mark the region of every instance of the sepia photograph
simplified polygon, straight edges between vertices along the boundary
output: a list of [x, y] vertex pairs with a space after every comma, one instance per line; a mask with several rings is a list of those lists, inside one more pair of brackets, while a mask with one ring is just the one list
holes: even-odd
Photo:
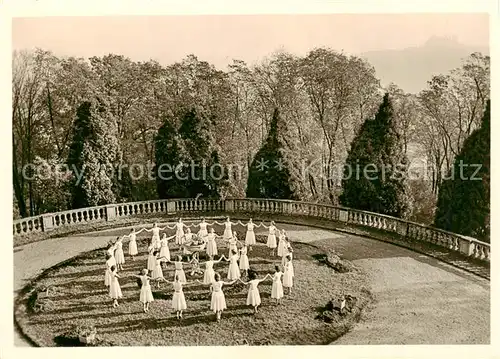
[[12, 21], [11, 74], [12, 173], [11, 194], [5, 201], [12, 202], [14, 347], [124, 347], [366, 345], [491, 345], [490, 270], [490, 14], [484, 13], [325, 13], [321, 14], [134, 15], [13, 17]]

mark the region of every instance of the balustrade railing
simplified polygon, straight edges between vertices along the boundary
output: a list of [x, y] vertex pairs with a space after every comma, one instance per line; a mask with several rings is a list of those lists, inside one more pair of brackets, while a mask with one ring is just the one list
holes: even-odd
[[250, 214], [273, 214], [289, 216], [304, 216], [334, 221], [352, 225], [363, 226], [401, 235], [408, 241], [419, 241], [431, 243], [482, 261], [490, 262], [490, 244], [472, 238], [392, 217], [375, 213], [328, 205], [287, 200], [259, 199], [248, 198], [242, 199], [187, 199], [175, 199], [120, 203], [46, 214], [21, 219], [13, 221], [13, 234], [17, 235], [48, 231], [61, 227], [87, 223], [109, 222], [121, 218], [153, 214], [196, 213], [220, 212]]

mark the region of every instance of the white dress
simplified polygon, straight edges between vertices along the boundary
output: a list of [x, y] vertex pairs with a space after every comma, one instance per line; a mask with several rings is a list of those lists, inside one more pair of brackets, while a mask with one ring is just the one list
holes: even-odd
[[206, 269], [204, 275], [203, 283], [205, 284], [209, 284], [215, 281], [214, 277], [215, 273], [213, 268], [214, 262], [212, 261], [208, 261], [205, 263]]
[[198, 235], [202, 238], [208, 235], [207, 227], [207, 223], [203, 222], [202, 221], [199, 225], [200, 227], [200, 231], [199, 229]]
[[134, 233], [133, 232], [130, 236], [129, 246], [128, 247], [128, 251], [129, 255], [137, 255], [138, 253], [136, 238], [136, 234]]
[[[290, 256], [291, 259], [293, 259], [293, 252], [290, 252], [287, 247], [284, 254], [283, 252], [282, 261], [281, 263], [283, 267], [285, 266], [287, 261], [286, 257], [289, 256]], [[293, 265], [292, 266], [293, 268]]]
[[228, 245], [229, 245], [228, 252], [228, 257], [232, 256], [233, 254], [232, 252], [233, 250], [237, 252], [238, 251], [237, 247], [237, 243], [235, 238], [233, 237], [229, 240]]
[[175, 280], [175, 276], [178, 276], [179, 280], [179, 282], [184, 283], [186, 283], [187, 282], [184, 270], [183, 271], [183, 266], [182, 262], [176, 262], [178, 261], [174, 262], [175, 268], [174, 276], [174, 280]]
[[123, 244], [122, 242], [118, 242], [116, 243], [115, 256], [114, 254], [115, 258], [117, 264], [124, 264], [125, 262], [124, 254], [123, 249]]
[[247, 251], [246, 247], [243, 247], [241, 250], [239, 262], [239, 268], [242, 270], [248, 270], [249, 268], [249, 262], [248, 258]]
[[269, 232], [267, 241], [266, 246], [272, 249], [273, 249], [277, 247], [276, 240], [276, 234], [275, 236], [276, 227], [272, 225], [269, 228]]
[[160, 240], [160, 231], [159, 227], [153, 227], [152, 232], [152, 239], [151, 241], [153, 245], [158, 241]]
[[148, 303], [154, 301], [149, 280], [147, 276], [142, 276], [140, 277], [142, 286], [141, 285], [140, 297], [140, 301], [143, 303]]
[[161, 261], [170, 261], [170, 253], [168, 245], [168, 240], [165, 238], [164, 237], [161, 241], [160, 250], [160, 257], [165, 257], [168, 259], [162, 258]]
[[217, 282], [213, 282], [212, 285], [212, 290], [211, 303], [210, 308], [214, 313], [218, 311], [222, 311], [227, 308], [227, 307], [224, 294], [222, 290], [222, 287], [224, 282], [223, 281], [219, 281]]
[[150, 247], [149, 251], [147, 264], [147, 268], [149, 271], [153, 271], [155, 269], [156, 263], [156, 258], [153, 253], [154, 253], [154, 248]]
[[286, 237], [280, 233], [279, 238], [277, 253], [278, 256], [283, 256], [283, 255], [286, 251], [286, 243], [285, 239]]
[[207, 255], [211, 256], [215, 256], [218, 255], [217, 245], [215, 239], [215, 234], [213, 233], [209, 233], [207, 239], [207, 244], [206, 249]]
[[247, 230], [245, 240], [246, 245], [255, 245], [256, 243], [255, 235], [254, 230], [255, 224], [253, 223], [248, 223], [247, 226]]
[[188, 243], [192, 241], [193, 237], [193, 233], [191, 232], [187, 233], [186, 233], [184, 237], [184, 242], [182, 243]]
[[237, 255], [233, 255], [230, 257], [230, 261], [228, 273], [228, 279], [231, 280], [239, 279], [241, 277], [240, 270], [238, 266], [237, 259], [238, 261], [238, 255], [236, 254]]
[[178, 282], [174, 282], [173, 284], [174, 290], [172, 301], [172, 309], [179, 311], [187, 309], [187, 306], [182, 288], [182, 283]]
[[291, 261], [290, 261], [286, 263], [283, 276], [283, 286], [286, 287], [293, 287], [293, 276], [294, 278], [293, 270], [293, 266], [291, 265]]
[[231, 238], [233, 235], [231, 226], [232, 226], [231, 222], [227, 222], [226, 220], [225, 225], [225, 227], [223, 235], [223, 238], [227, 240]]
[[273, 279], [271, 294], [271, 298], [276, 299], [280, 299], [284, 296], [283, 291], [283, 287], [282, 283], [281, 278], [283, 274], [282, 272], [277, 272], [273, 274], [272, 281]]
[[110, 286], [112, 278], [111, 266], [116, 265], [116, 262], [114, 257], [110, 257], [106, 262], [106, 266], [107, 266], [105, 273], [105, 279], [104, 281], [106, 286]]
[[115, 271], [111, 273], [112, 278], [111, 279], [110, 288], [109, 293], [111, 298], [114, 299], [122, 298], [122, 292], [119, 284], [117, 275], [116, 270]]
[[184, 242], [184, 225], [185, 224], [177, 222], [176, 225], [175, 243], [178, 244], [183, 244]]
[[258, 283], [259, 285], [260, 280], [256, 279], [253, 280], [249, 282], [249, 287], [246, 304], [249, 305], [253, 306], [257, 306], [261, 304], [261, 300], [260, 295], [258, 288]]
[[162, 269], [161, 264], [161, 260], [160, 262], [159, 258], [155, 258], [155, 263], [156, 261], [155, 267], [153, 270], [152, 275], [152, 279], [164, 278]]

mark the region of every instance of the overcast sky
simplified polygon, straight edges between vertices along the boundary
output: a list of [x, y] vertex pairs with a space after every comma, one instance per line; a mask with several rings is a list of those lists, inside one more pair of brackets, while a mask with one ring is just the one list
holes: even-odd
[[488, 14], [333, 14], [328, 15], [252, 15], [200, 16], [157, 16], [67, 17], [14, 18], [12, 31], [13, 49], [30, 49], [36, 47], [52, 50], [55, 54], [86, 57], [106, 55], [110, 53], [121, 54], [138, 61], [154, 59], [163, 64], [169, 64], [180, 60], [191, 53], [223, 69], [234, 58], [253, 63], [281, 48], [301, 56], [314, 47], [324, 46], [352, 53], [359, 53], [372, 50], [399, 49], [421, 45], [432, 36], [456, 36], [459, 42], [469, 45], [488, 46], [489, 40]]

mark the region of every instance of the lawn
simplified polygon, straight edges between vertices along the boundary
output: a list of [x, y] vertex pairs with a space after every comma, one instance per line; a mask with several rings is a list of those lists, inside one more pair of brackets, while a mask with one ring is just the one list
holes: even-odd
[[[139, 298], [139, 288], [133, 275], [145, 268], [147, 260], [146, 249], [148, 238], [141, 237], [138, 241], [140, 255], [133, 261], [127, 256], [124, 270], [119, 272], [121, 276], [120, 283], [124, 297], [119, 302], [119, 307], [113, 308], [104, 283], [104, 250], [99, 250], [86, 253], [48, 271], [30, 286], [33, 290], [25, 291], [16, 309], [16, 318], [23, 332], [39, 346], [64, 346], [77, 344], [66, 339], [65, 333], [71, 332], [75, 326], [95, 326], [102, 345], [128, 346], [161, 345], [295, 345], [328, 344], [349, 330], [359, 319], [363, 309], [371, 300], [365, 275], [353, 265], [341, 259], [334, 266], [331, 261], [338, 260], [331, 245], [326, 241], [322, 241], [315, 246], [310, 244], [293, 243], [295, 276], [293, 292], [285, 297], [281, 305], [275, 305], [270, 299], [271, 281], [262, 282], [259, 286], [262, 302], [258, 312], [255, 316], [251, 307], [246, 306], [247, 287], [240, 283], [224, 287], [228, 309], [224, 312], [220, 323], [215, 322], [215, 315], [209, 310], [210, 300], [209, 288], [196, 282], [185, 286], [184, 291], [188, 307], [182, 320], [178, 320], [170, 308], [172, 291], [172, 284], [162, 283], [159, 288], [153, 287], [154, 300], [148, 313], [144, 313]], [[271, 258], [268, 249], [264, 246], [265, 236], [257, 236], [258, 244], [249, 254], [250, 266], [259, 273], [259, 278], [273, 271], [274, 265], [281, 263], [278, 257]], [[33, 309], [35, 288], [40, 288], [50, 286], [49, 303], [42, 312]], [[348, 309], [341, 314], [333, 308], [330, 301], [339, 299], [342, 294], [356, 299], [348, 303]], [[226, 279], [228, 263], [223, 261], [214, 268]], [[169, 280], [173, 280], [173, 265], [169, 264], [163, 275]], [[227, 255], [227, 248], [219, 241], [219, 252]], [[198, 277], [189, 277], [189, 264], [185, 268], [189, 283]], [[178, 251], [175, 245], [171, 245], [172, 256]], [[330, 315], [317, 316], [326, 310]], [[244, 233], [240, 232], [238, 238], [244, 238]]]

